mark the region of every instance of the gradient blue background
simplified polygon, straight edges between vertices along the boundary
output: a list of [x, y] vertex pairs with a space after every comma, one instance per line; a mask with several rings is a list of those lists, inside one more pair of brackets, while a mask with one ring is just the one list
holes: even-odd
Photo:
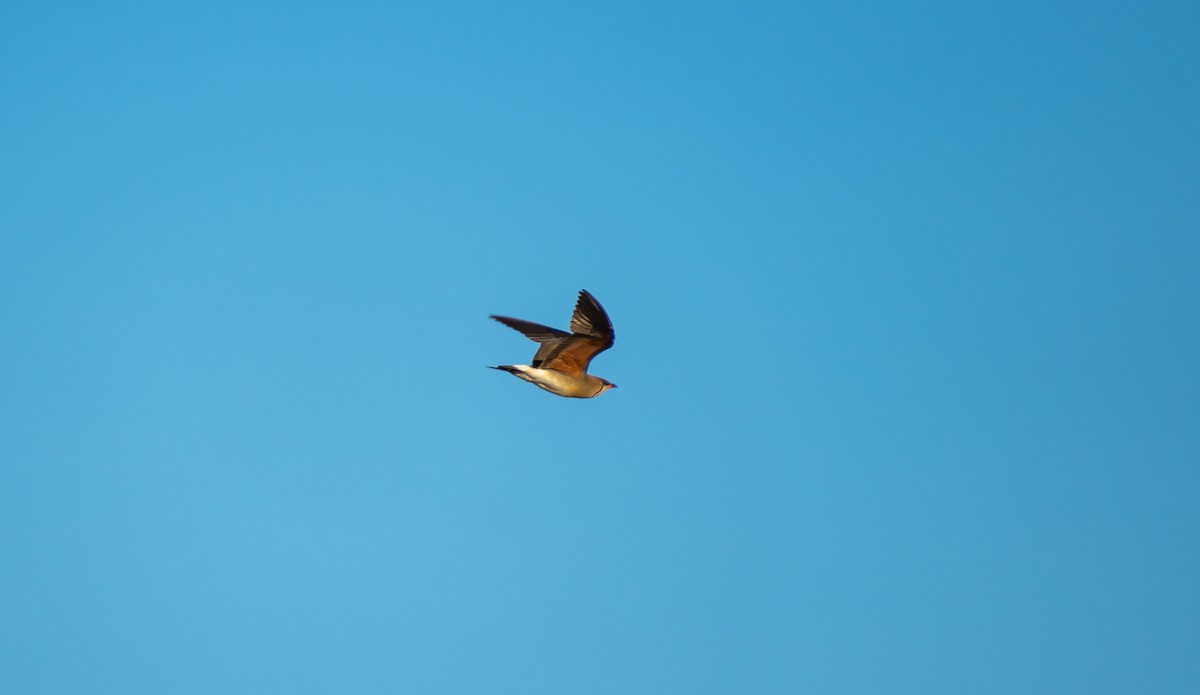
[[[205, 3], [5, 3], [0, 11], [0, 562], [0, 690], [10, 693], [1200, 693], [1200, 8], [1189, 2], [521, 3]], [[496, 312], [565, 327], [578, 289], [594, 291], [614, 319], [618, 342], [592, 368], [622, 387], [592, 402], [558, 399], [483, 365], [528, 361], [534, 344], [486, 318]]]

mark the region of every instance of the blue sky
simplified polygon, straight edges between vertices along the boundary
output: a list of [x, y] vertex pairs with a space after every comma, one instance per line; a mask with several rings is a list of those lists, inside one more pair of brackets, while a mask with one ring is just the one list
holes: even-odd
[[[1200, 690], [1200, 321], [1200, 89], [1200, 11], [1191, 3], [413, 3], [7, 3], [0, 10], [0, 557], [0, 691], [19, 693], [1193, 693]], [[556, 398], [484, 366], [528, 361], [534, 345], [486, 317], [497, 312], [565, 327], [578, 289], [592, 290], [612, 315], [618, 340], [592, 367], [621, 388], [591, 402]]]

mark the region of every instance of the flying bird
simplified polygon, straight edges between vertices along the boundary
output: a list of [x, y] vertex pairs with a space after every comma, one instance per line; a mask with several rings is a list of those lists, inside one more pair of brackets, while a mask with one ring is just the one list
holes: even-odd
[[502, 365], [491, 368], [506, 371], [551, 393], [564, 397], [593, 398], [616, 386], [608, 380], [587, 374], [587, 368], [595, 356], [613, 345], [615, 336], [610, 319], [595, 297], [585, 290], [581, 290], [570, 322], [570, 332], [519, 319], [495, 315], [489, 317], [518, 331], [540, 345], [530, 365]]

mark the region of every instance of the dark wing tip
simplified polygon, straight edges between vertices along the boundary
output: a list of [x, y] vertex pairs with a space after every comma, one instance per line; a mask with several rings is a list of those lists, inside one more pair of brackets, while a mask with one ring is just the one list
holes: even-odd
[[568, 336], [566, 332], [547, 326], [524, 320], [500, 315], [489, 315], [490, 318], [521, 333], [531, 340], [540, 343]]
[[602, 339], [606, 347], [611, 346], [615, 338], [615, 334], [611, 321], [602, 306], [594, 296], [585, 289], [580, 289], [570, 326], [573, 333], [591, 336]]

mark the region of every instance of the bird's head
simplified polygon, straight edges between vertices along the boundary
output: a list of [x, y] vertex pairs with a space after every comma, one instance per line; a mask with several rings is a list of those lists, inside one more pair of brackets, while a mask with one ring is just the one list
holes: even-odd
[[596, 394], [597, 396], [609, 390], [618, 387], [614, 383], [602, 378], [598, 378], [601, 383], [601, 387], [600, 391]]

